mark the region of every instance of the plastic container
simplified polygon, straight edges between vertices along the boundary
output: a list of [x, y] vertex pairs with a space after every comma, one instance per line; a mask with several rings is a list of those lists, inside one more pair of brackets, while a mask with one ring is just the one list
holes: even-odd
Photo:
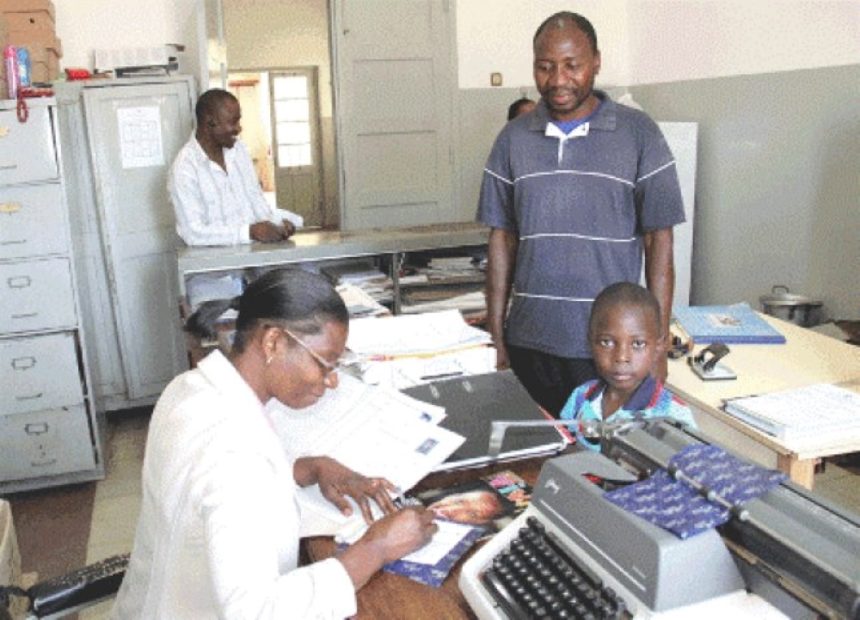
[[28, 49], [23, 47], [18, 47], [16, 50], [17, 65], [18, 73], [18, 83], [20, 88], [31, 87], [31, 64], [30, 55]]
[[19, 85], [18, 70], [17, 55], [15, 46], [7, 45], [3, 51], [3, 56], [6, 74], [7, 92], [10, 99], [17, 99]]

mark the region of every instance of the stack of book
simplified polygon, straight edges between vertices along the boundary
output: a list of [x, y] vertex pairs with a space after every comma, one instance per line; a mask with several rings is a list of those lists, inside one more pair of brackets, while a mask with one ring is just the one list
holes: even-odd
[[789, 442], [833, 436], [860, 429], [860, 395], [847, 389], [828, 384], [817, 384], [808, 386], [780, 391], [762, 395], [737, 398], [725, 401], [724, 408], [727, 413], [764, 432]]

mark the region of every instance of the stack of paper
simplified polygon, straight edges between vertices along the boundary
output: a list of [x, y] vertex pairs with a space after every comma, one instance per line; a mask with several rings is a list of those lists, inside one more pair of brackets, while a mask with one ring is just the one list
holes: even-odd
[[781, 391], [763, 395], [726, 400], [724, 408], [726, 412], [762, 431], [785, 440], [812, 438], [825, 434], [830, 435], [860, 428], [860, 394], [830, 384], [817, 384], [809, 386]]
[[[289, 457], [294, 459], [303, 456], [329, 456], [357, 472], [370, 477], [384, 477], [404, 491], [411, 488], [446, 459], [464, 442], [466, 438], [437, 425], [445, 417], [444, 409], [409, 397], [393, 390], [367, 385], [348, 375], [341, 375], [338, 389], [328, 391], [317, 403], [307, 409], [293, 410], [273, 399], [267, 406], [267, 413]], [[355, 509], [352, 518], [342, 516], [315, 486], [300, 490], [299, 501], [303, 511], [302, 535], [332, 535], [363, 521], [359, 510]]]
[[429, 356], [491, 344], [490, 333], [468, 325], [458, 310], [447, 310], [441, 312], [427, 313], [416, 315], [402, 315], [388, 319], [381, 319], [368, 318], [351, 321], [347, 346], [353, 352], [366, 359], [388, 359], [400, 357]]
[[487, 332], [468, 325], [456, 309], [417, 315], [403, 315], [382, 319], [370, 318], [351, 321], [347, 347], [363, 361], [360, 368], [364, 382], [402, 389], [441, 379], [492, 372], [495, 368], [495, 350], [490, 347], [491, 337]]
[[388, 316], [392, 313], [387, 308], [378, 302], [368, 293], [363, 289], [353, 284], [347, 283], [337, 285], [336, 289], [346, 305], [348, 312], [350, 318]]
[[382, 303], [392, 303], [392, 296], [393, 282], [389, 276], [378, 269], [369, 261], [359, 261], [355, 262], [341, 263], [326, 265], [321, 271], [337, 284], [351, 284], [361, 289], [376, 301]]

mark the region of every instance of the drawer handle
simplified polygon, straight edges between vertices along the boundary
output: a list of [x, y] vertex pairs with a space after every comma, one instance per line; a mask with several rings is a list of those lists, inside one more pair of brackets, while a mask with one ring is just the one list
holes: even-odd
[[31, 461], [31, 467], [44, 467], [54, 465], [57, 463], [57, 459], [53, 458], [55, 459], [51, 459], [44, 461]]
[[39, 435], [47, 433], [49, 429], [48, 423], [43, 422], [41, 423], [29, 423], [25, 425], [24, 430], [26, 434], [33, 435]]
[[8, 202], [0, 204], [0, 213], [12, 214], [17, 212], [21, 210], [21, 203]]
[[12, 359], [11, 365], [14, 370], [26, 370], [31, 368], [36, 365], [36, 358], [31, 356], [21, 357]]
[[9, 288], [24, 288], [29, 287], [32, 283], [32, 279], [28, 276], [15, 276], [7, 278], [7, 284]]
[[13, 319], [26, 319], [33, 318], [37, 316], [38, 316], [38, 312], [32, 312], [34, 313], [19, 314], [15, 314], [11, 315], [12, 320]]
[[22, 245], [27, 243], [27, 239], [23, 239], [21, 240], [5, 241], [1, 243], [0, 244], [0, 245], [5, 246], [18, 245]]
[[6, 165], [0, 165], [0, 171], [10, 170], [14, 170], [18, 168], [18, 164], [8, 164]]
[[41, 392], [36, 394], [25, 396], [16, 396], [16, 400], [19, 401], [35, 400], [43, 397], [44, 393]]

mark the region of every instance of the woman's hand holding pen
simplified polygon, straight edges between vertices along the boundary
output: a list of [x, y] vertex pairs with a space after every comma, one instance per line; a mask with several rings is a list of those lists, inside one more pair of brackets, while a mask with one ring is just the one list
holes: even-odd
[[346, 516], [352, 515], [352, 507], [345, 497], [350, 496], [360, 507], [364, 520], [369, 524], [374, 522], [370, 500], [374, 501], [386, 515], [397, 511], [390, 494], [396, 493], [397, 489], [392, 483], [383, 478], [371, 478], [361, 475], [329, 457], [304, 457], [295, 462], [296, 481], [303, 486], [318, 483], [323, 496], [334, 504]]
[[371, 576], [385, 564], [400, 558], [425, 545], [439, 528], [433, 521], [434, 514], [422, 507], [409, 507], [388, 515], [373, 523], [359, 540], [345, 550], [339, 557], [357, 589], [364, 585]]
[[439, 528], [434, 522], [435, 514], [420, 506], [413, 506], [401, 509], [398, 513], [387, 516], [373, 523], [361, 539], [377, 547], [382, 555], [384, 564], [393, 561], [421, 547], [429, 541]]

